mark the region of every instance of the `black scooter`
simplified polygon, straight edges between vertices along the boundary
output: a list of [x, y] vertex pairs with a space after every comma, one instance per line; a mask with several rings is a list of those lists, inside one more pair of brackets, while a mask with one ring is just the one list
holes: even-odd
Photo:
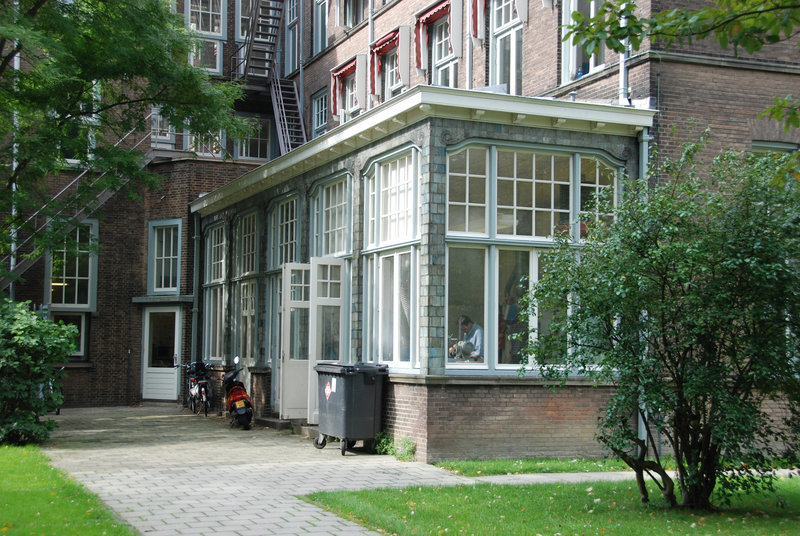
[[[223, 381], [223, 387], [226, 398], [226, 406], [231, 419], [231, 426], [238, 423], [246, 430], [250, 429], [253, 416], [253, 411], [252, 402], [244, 387], [243, 383], [234, 378], [244, 369], [238, 368], [233, 368], [235, 369], [225, 374]], [[238, 365], [240, 357], [236, 356], [233, 364]]]

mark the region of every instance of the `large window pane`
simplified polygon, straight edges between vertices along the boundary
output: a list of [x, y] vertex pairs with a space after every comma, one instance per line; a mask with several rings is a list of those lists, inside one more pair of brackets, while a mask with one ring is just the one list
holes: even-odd
[[483, 147], [464, 150], [449, 156], [448, 181], [448, 230], [453, 231], [486, 233], [485, 213], [486, 209], [486, 184], [487, 150]]
[[498, 363], [503, 364], [522, 364], [522, 356], [521, 351], [525, 344], [527, 329], [527, 323], [520, 318], [519, 311], [519, 299], [527, 290], [527, 282], [529, 275], [530, 257], [531, 253], [527, 251], [514, 251], [503, 250], [499, 251], [498, 282], [497, 292], [500, 303], [498, 349]]
[[91, 269], [94, 259], [90, 246], [92, 233], [91, 225], [81, 225], [74, 230], [68, 240], [75, 242], [68, 247], [65, 242], [64, 248], [51, 252], [51, 305], [60, 308], [78, 307], [83, 308], [90, 305], [91, 289], [96, 284], [91, 278]]
[[294, 308], [289, 310], [289, 358], [295, 360], [308, 360], [309, 352], [309, 334], [308, 330], [309, 326], [309, 310], [306, 308]]
[[[563, 316], [566, 311], [566, 297], [565, 295], [564, 307], [551, 309], [537, 309], [536, 314], [536, 327], [537, 337], [548, 337], [548, 343], [543, 349], [543, 353], [534, 357], [538, 363], [548, 363], [559, 362], [565, 357], [562, 353], [566, 351], [566, 334], [561, 334], [554, 337], [550, 337], [553, 333], [551, 326], [555, 315]], [[538, 271], [537, 280], [543, 276], [545, 271], [545, 265], [540, 258], [538, 265]]]
[[[473, 341], [474, 347], [467, 353], [456, 353], [449, 358], [450, 363], [485, 362], [485, 350], [483, 342], [483, 330], [485, 314], [485, 250], [481, 248], [449, 248], [448, 277], [448, 324], [449, 348], [459, 341]], [[470, 322], [473, 330], [466, 330]], [[459, 319], [468, 321], [459, 323]], [[478, 339], [473, 337], [479, 335]]]

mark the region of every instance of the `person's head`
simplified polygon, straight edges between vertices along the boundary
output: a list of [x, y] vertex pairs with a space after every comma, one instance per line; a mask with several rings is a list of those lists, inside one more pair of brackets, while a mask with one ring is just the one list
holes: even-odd
[[464, 315], [460, 315], [458, 319], [459, 329], [464, 333], [469, 332], [472, 327], [473, 323], [469, 316]]

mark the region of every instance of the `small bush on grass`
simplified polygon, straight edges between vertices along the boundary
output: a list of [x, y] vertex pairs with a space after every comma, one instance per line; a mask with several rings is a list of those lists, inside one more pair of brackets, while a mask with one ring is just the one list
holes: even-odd
[[394, 456], [401, 461], [412, 461], [414, 457], [416, 446], [409, 436], [404, 436], [398, 439], [394, 439], [381, 431], [375, 438], [375, 452], [379, 454], [390, 455]]
[[62, 403], [62, 397], [58, 388], [59, 373], [53, 368], [54, 364], [67, 361], [77, 332], [75, 327], [55, 323], [44, 318], [41, 314], [31, 311], [29, 302], [15, 302], [4, 297], [0, 302], [0, 443], [21, 444], [44, 441], [55, 426], [53, 421], [39, 419], [45, 414], [56, 409]]

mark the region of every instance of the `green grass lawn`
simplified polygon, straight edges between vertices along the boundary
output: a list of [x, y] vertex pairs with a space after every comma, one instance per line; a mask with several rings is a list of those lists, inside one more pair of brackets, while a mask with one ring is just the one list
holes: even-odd
[[435, 465], [464, 476], [485, 476], [503, 474], [545, 473], [571, 473], [621, 471], [629, 471], [630, 467], [620, 460], [614, 459], [585, 459], [579, 458], [567, 459], [545, 458], [534, 458], [536, 459], [496, 460], [464, 460], [445, 461], [437, 463]]
[[800, 534], [800, 478], [780, 480], [777, 496], [747, 496], [737, 499], [728, 507], [713, 513], [699, 513], [669, 508], [655, 489], [651, 490], [651, 503], [641, 506], [634, 482], [607, 482], [582, 484], [506, 486], [485, 484], [470, 486], [417, 488], [318, 493], [308, 496], [308, 500], [342, 516], [388, 534], [407, 535], [485, 535], [500, 534], [553, 536], [592, 535], [643, 536], [684, 535], [699, 536], [720, 534], [746, 536], [795, 536]]
[[88, 492], [82, 486], [50, 466], [47, 458], [36, 446], [16, 447], [1, 445], [0, 450], [0, 535], [38, 535], [57, 536], [78, 535], [83, 536], [106, 535], [132, 536], [136, 533], [114, 518], [95, 495]]

